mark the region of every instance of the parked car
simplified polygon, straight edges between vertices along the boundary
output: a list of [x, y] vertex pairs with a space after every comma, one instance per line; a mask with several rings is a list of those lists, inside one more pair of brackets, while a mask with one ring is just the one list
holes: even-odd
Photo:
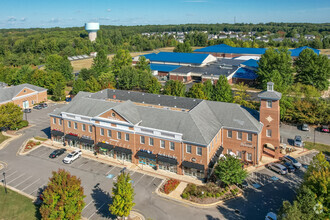
[[270, 163], [267, 167], [272, 170], [278, 173], [283, 175], [286, 174], [287, 174], [287, 168], [284, 166], [278, 163]]
[[322, 125], [321, 128], [321, 132], [329, 133], [329, 126], [326, 125]]
[[267, 214], [265, 218], [265, 220], [277, 220], [277, 215], [275, 213], [271, 212], [267, 213]]
[[294, 166], [289, 162], [284, 162], [283, 165], [284, 166], [287, 168], [288, 172], [294, 172], [295, 170]]
[[40, 103], [39, 105], [43, 108], [47, 108], [48, 106], [48, 104], [46, 103]]
[[302, 164], [299, 162], [294, 158], [288, 155], [286, 155], [282, 157], [282, 160], [290, 163], [296, 168], [299, 169], [301, 168]]
[[64, 163], [69, 164], [67, 163], [71, 163], [75, 160], [79, 158], [82, 154], [81, 150], [78, 149], [68, 154], [63, 160]]
[[247, 188], [249, 184], [248, 183], [246, 180], [243, 180], [241, 184], [238, 184], [238, 188], [239, 186], [242, 190], [243, 189]]
[[309, 128], [307, 124], [302, 124], [301, 129], [303, 131], [309, 131]]
[[22, 112], [27, 113], [31, 113], [31, 109], [29, 108], [27, 108], [22, 110], [24, 111]]
[[34, 109], [38, 109], [38, 110], [42, 109], [42, 106], [41, 105], [37, 105], [32, 108]]
[[66, 152], [66, 149], [62, 148], [63, 149], [58, 149], [53, 151], [49, 156], [51, 158], [55, 158], [61, 155], [65, 152]]
[[296, 134], [294, 141], [294, 146], [299, 147], [303, 147], [303, 142], [301, 136], [297, 135]]

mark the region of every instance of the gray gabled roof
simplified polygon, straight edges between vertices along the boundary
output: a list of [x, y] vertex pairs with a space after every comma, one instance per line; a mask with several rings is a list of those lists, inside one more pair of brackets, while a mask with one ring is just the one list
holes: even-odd
[[264, 91], [258, 94], [258, 96], [259, 98], [264, 99], [280, 100], [282, 95], [282, 94], [276, 91]]
[[0, 88], [0, 102], [5, 102], [10, 101], [24, 88], [28, 88], [34, 90], [38, 92], [45, 91], [47, 91], [47, 89], [33, 85], [29, 84], [20, 84], [20, 85], [8, 87]]
[[[132, 101], [110, 101], [104, 100], [104, 96], [100, 99], [92, 98], [93, 94], [82, 92], [77, 95], [70, 104], [54, 111], [50, 115], [59, 115], [64, 112], [92, 117], [96, 117], [105, 112], [112, 109], [127, 120], [133, 124], [137, 124], [140, 126], [179, 133], [182, 133], [184, 141], [199, 144], [205, 146], [209, 144], [222, 127], [259, 133], [262, 129], [262, 125], [258, 120], [258, 113], [250, 109], [246, 109], [236, 104], [202, 100], [193, 108], [189, 111], [178, 111], [162, 108], [139, 105], [134, 104]], [[160, 95], [160, 100], [163, 97], [167, 98], [167, 96]]]

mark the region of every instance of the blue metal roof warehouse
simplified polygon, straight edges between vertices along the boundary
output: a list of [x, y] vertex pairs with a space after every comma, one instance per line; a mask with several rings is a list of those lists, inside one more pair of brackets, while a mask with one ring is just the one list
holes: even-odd
[[177, 63], [196, 64], [202, 64], [209, 55], [209, 54], [186, 53], [185, 53], [165, 52], [160, 52], [157, 54], [153, 53], [151, 54], [141, 55], [144, 56], [152, 62], [160, 62]]
[[160, 64], [156, 64], [150, 63], [152, 64], [149, 64], [151, 70], [156, 70], [162, 72], [169, 72], [178, 68], [182, 66], [178, 65], [170, 65]]

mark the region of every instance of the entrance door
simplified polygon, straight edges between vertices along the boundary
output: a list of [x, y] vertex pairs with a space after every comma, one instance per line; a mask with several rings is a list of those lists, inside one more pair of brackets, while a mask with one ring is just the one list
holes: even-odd
[[23, 109], [29, 108], [29, 102], [27, 101], [23, 101]]

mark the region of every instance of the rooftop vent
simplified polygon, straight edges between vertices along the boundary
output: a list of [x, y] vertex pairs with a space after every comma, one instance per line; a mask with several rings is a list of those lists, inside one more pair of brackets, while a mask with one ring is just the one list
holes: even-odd
[[157, 96], [160, 97], [160, 95]]
[[130, 94], [130, 91], [127, 92]]
[[141, 94], [144, 95], [144, 93]]
[[173, 98], [176, 99], [176, 97]]

